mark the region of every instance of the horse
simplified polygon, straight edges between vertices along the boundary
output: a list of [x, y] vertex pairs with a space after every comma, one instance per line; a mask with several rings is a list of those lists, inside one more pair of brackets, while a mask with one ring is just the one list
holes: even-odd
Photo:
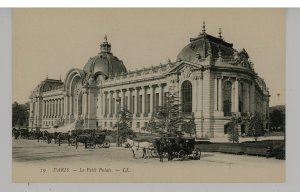
[[60, 144], [61, 146], [62, 141], [67, 141], [69, 146], [70, 146], [70, 137], [69, 133], [60, 133], [62, 132], [58, 133], [56, 140], [57, 139], [60, 147]]
[[163, 138], [157, 139], [155, 140], [154, 143], [156, 149], [159, 157], [160, 162], [163, 162], [163, 158], [166, 153], [167, 155], [168, 161], [172, 160], [173, 158], [173, 151], [174, 143], [170, 139], [162, 137]]
[[149, 149], [152, 145], [152, 143], [150, 142], [144, 141], [140, 141], [142, 142], [132, 140], [128, 138], [127, 137], [126, 141], [129, 146], [131, 149], [133, 153], [133, 158], [136, 158], [136, 154], [139, 149], [141, 148], [143, 152], [143, 154], [142, 158], [149, 158]]

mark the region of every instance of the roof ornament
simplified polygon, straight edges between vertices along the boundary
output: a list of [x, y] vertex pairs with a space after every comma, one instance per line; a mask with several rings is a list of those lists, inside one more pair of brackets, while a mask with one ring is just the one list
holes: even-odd
[[221, 39], [223, 39], [222, 35], [222, 31], [220, 26], [219, 28], [219, 34], [218, 32], [219, 36], [217, 36]]
[[48, 73], [46, 73], [46, 79], [48, 79]]
[[61, 73], [60, 76], [59, 80], [61, 81]]
[[202, 31], [203, 35], [206, 31], [206, 28], [205, 30], [206, 26], [205, 21], [203, 21]]
[[106, 43], [108, 42], [107, 39], [107, 34], [105, 34], [104, 39]]

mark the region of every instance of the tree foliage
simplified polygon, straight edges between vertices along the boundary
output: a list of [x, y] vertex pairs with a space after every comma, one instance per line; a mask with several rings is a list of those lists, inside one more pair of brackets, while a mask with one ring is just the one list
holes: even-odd
[[169, 93], [169, 95], [166, 99], [165, 103], [161, 106], [157, 106], [156, 110], [153, 117], [150, 120], [148, 125], [148, 129], [152, 132], [174, 135], [178, 134], [178, 131], [182, 131], [190, 135], [195, 134], [195, 127], [194, 116], [190, 117], [189, 117], [181, 112], [181, 104], [179, 104], [179, 99], [176, 93]]
[[182, 131], [190, 135], [191, 136], [196, 134], [196, 127], [194, 114], [192, 114], [191, 118], [185, 123], [182, 126]]
[[233, 117], [229, 123], [228, 124], [228, 129], [227, 127], [228, 135], [228, 140], [234, 142], [232, 143], [239, 142], [239, 133], [238, 128], [237, 119]]
[[271, 125], [273, 127], [282, 127], [283, 129], [285, 122], [285, 116], [281, 110], [276, 110], [272, 111], [270, 115]]
[[254, 138], [256, 142], [259, 136], [263, 136], [264, 135], [263, 122], [261, 116], [257, 113], [255, 113], [253, 117], [250, 118], [248, 130], [248, 136], [253, 137], [254, 137]]
[[13, 127], [17, 126], [19, 127], [28, 126], [29, 120], [29, 103], [21, 104], [17, 103], [19, 102], [14, 102], [12, 105], [12, 125]]
[[122, 140], [123, 139], [130, 137], [135, 137], [135, 134], [131, 128], [132, 122], [132, 113], [126, 108], [128, 107], [123, 107], [118, 114], [119, 115], [119, 119], [117, 123], [115, 124], [114, 128], [119, 128], [119, 136]]

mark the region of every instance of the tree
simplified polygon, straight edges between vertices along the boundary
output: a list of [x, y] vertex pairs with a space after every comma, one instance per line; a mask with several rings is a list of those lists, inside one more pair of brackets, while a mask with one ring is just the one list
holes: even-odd
[[196, 134], [196, 127], [194, 113], [192, 113], [192, 115], [190, 119], [182, 125], [182, 131], [190, 135], [191, 136]]
[[158, 127], [156, 125], [156, 121], [155, 116], [152, 116], [150, 119], [150, 120], [146, 128], [146, 132], [147, 131], [151, 133], [158, 133]]
[[[148, 127], [151, 131], [152, 132], [165, 133], [171, 135], [177, 135], [178, 131], [182, 131], [187, 133], [191, 135], [195, 133], [195, 129], [194, 116], [190, 117], [190, 114], [186, 115], [181, 112], [181, 104], [179, 104], [179, 99], [176, 93], [169, 93], [169, 95], [166, 99], [165, 103], [161, 106], [158, 106], [154, 115], [150, 120]], [[180, 125], [182, 130], [179, 130]]]
[[254, 138], [256, 142], [259, 136], [263, 136], [264, 135], [263, 122], [261, 116], [257, 113], [255, 113], [253, 117], [250, 118], [248, 132], [248, 136], [253, 137], [254, 137]]
[[281, 110], [275, 110], [270, 114], [271, 126], [274, 127], [282, 127], [283, 129], [284, 125], [285, 117]]
[[13, 127], [18, 126], [28, 126], [29, 110], [29, 103], [21, 104], [17, 103], [19, 102], [14, 102], [12, 105], [12, 123]]
[[[120, 139], [121, 137], [121, 140], [125, 140], [124, 139], [129, 137], [133, 137], [137, 136], [135, 134], [131, 128], [132, 120], [132, 113], [126, 108], [128, 107], [123, 107], [118, 114], [119, 118], [119, 119], [115, 125], [114, 127], [117, 129], [119, 136]], [[118, 140], [119, 142], [119, 139]]]
[[234, 116], [228, 124], [228, 129], [227, 127], [228, 135], [228, 140], [234, 142], [232, 143], [239, 142], [239, 136], [238, 127], [237, 118], [235, 117]]

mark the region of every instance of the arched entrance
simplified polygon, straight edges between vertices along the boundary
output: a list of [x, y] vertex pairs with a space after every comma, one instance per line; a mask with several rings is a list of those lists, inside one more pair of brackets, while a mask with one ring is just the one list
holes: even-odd
[[182, 83], [181, 90], [182, 106], [182, 112], [185, 113], [191, 113], [192, 111], [192, 83], [189, 81], [185, 81]]

